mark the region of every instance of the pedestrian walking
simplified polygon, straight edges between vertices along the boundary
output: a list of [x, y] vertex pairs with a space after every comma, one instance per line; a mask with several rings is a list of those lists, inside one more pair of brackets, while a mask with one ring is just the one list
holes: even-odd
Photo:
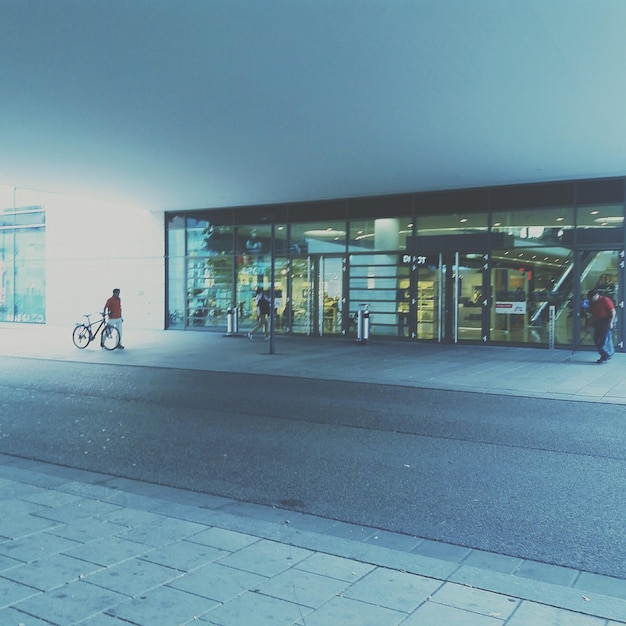
[[607, 296], [601, 294], [595, 289], [591, 289], [588, 294], [589, 306], [593, 318], [592, 322], [594, 330], [594, 344], [600, 356], [596, 363], [605, 363], [612, 357], [615, 352], [612, 337], [612, 332], [616, 315], [616, 310], [613, 301]]
[[270, 302], [265, 295], [262, 287], [258, 287], [256, 291], [255, 300], [257, 315], [257, 324], [247, 334], [250, 341], [252, 341], [254, 332], [262, 328], [263, 328], [265, 339], [269, 339], [268, 322], [268, 316], [270, 313]]

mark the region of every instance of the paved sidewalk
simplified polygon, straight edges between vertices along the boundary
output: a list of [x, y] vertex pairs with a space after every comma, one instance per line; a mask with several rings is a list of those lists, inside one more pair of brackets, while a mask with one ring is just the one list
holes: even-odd
[[[174, 626], [197, 623], [224, 626], [388, 626], [613, 626], [626, 623], [626, 581], [454, 546], [274, 508], [0, 455], [0, 625]], [[495, 348], [487, 346], [427, 346], [375, 341], [365, 346], [346, 341], [278, 337], [276, 354], [268, 355], [269, 344], [212, 333], [125, 331], [127, 350], [110, 352], [91, 346], [82, 352], [71, 346], [68, 332], [55, 329], [0, 329], [0, 354], [57, 360], [124, 364], [130, 366], [185, 368], [323, 378], [601, 402], [626, 403], [626, 360], [621, 353], [606, 365], [596, 366], [593, 352], [578, 353], [567, 363], [570, 351]]]

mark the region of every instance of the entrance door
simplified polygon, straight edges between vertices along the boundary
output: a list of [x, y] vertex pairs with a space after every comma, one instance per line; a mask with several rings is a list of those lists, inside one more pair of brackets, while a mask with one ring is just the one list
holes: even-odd
[[487, 341], [487, 334], [485, 324], [488, 301], [488, 286], [485, 282], [488, 265], [488, 256], [480, 253], [443, 252], [438, 254], [413, 257], [412, 276], [416, 295], [414, 315], [414, 338], [447, 343], [456, 343], [460, 341]]
[[623, 310], [619, 288], [624, 270], [624, 251], [607, 250], [601, 251], [579, 251], [577, 260], [580, 268], [580, 294], [581, 303], [578, 336], [583, 339], [582, 345], [593, 346], [593, 330], [590, 325], [592, 321], [589, 312], [587, 296], [589, 290], [595, 289], [602, 294], [612, 299], [618, 311], [617, 322], [614, 326], [613, 333], [613, 342], [617, 349], [623, 349], [623, 322], [620, 314]]
[[342, 322], [341, 315], [343, 299], [343, 257], [336, 257], [320, 256], [318, 260], [318, 273], [319, 279], [317, 316], [318, 322], [317, 327], [320, 335], [329, 335], [341, 334], [342, 328]]

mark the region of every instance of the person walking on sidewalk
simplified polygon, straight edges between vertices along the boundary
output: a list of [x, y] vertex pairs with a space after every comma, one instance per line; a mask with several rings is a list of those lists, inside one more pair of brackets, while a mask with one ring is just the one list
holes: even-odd
[[119, 333], [119, 343], [117, 348], [124, 349], [124, 345], [122, 345], [122, 325], [123, 321], [121, 300], [119, 296], [120, 291], [119, 287], [112, 290], [112, 296], [108, 298], [104, 306], [104, 312], [109, 316], [109, 324], [117, 329]]
[[265, 295], [262, 287], [258, 287], [256, 291], [255, 299], [258, 320], [256, 326], [247, 333], [248, 339], [252, 342], [254, 333], [261, 328], [263, 328], [265, 339], [268, 339], [269, 335], [268, 328], [268, 316], [270, 313], [270, 303]]
[[612, 331], [616, 314], [615, 306], [611, 298], [601, 294], [593, 288], [588, 294], [589, 304], [590, 311], [593, 317], [594, 337], [594, 344], [600, 356], [596, 363], [605, 363], [612, 357], [615, 352], [612, 337]]

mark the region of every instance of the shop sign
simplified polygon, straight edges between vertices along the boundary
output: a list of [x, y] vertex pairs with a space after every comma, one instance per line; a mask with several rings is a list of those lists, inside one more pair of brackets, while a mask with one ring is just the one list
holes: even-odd
[[514, 301], [497, 301], [495, 304], [495, 312], [502, 314], [526, 314], [526, 302]]

